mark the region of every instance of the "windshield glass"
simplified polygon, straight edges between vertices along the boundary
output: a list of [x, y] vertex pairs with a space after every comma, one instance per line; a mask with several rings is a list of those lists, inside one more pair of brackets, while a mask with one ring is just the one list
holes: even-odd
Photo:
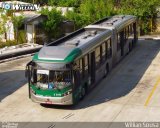
[[55, 82], [71, 82], [71, 76], [70, 71], [51, 71], [50, 73], [49, 80]]
[[44, 83], [48, 83], [48, 75], [44, 74], [37, 74], [37, 82]]
[[37, 70], [37, 84], [39, 87], [52, 89], [53, 88], [57, 88], [61, 89], [67, 86], [71, 85], [72, 78], [71, 75], [71, 71], [57, 71], [41, 70]]

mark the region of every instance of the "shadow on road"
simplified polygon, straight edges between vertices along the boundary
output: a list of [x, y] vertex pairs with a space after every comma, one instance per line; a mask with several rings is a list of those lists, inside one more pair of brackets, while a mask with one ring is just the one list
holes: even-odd
[[0, 102], [6, 97], [10, 95], [20, 88], [21, 87], [27, 83], [27, 79], [26, 81], [24, 74], [24, 70], [13, 70], [15, 71], [11, 71], [0, 73]]
[[110, 73], [107, 78], [103, 79], [93, 90], [91, 90], [84, 100], [73, 106], [61, 106], [45, 105], [41, 105], [48, 108], [61, 109], [65, 109], [74, 110], [81, 109], [94, 106], [112, 100], [117, 99], [124, 96], [128, 94], [135, 88], [150, 65], [160, 50], [160, 40], [153, 40], [155, 41], [147, 40], [141, 40], [137, 45], [134, 50], [121, 61]]

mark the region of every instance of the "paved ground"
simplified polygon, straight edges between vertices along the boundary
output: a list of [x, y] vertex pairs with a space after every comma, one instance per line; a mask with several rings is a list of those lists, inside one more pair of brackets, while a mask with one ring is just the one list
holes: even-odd
[[107, 78], [102, 80], [101, 83], [88, 94], [85, 99], [75, 106], [69, 107], [43, 106], [39, 104], [35, 103], [28, 99], [28, 90], [25, 77], [24, 79], [24, 70], [25, 64], [32, 58], [30, 57], [21, 59], [0, 64], [0, 121], [63, 121], [84, 122], [82, 121], [92, 122], [96, 121], [100, 122], [107, 121], [107, 122], [114, 121], [160, 121], [160, 55], [160, 41], [156, 40], [140, 40], [136, 48], [128, 55], [112, 70]]

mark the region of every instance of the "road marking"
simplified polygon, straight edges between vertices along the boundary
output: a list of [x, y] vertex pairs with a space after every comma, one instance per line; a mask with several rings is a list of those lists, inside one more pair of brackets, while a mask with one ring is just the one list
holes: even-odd
[[71, 113], [69, 114], [64, 117], [63, 118], [63, 119], [67, 119], [71, 117], [71, 116], [75, 116], [73, 115], [75, 114]]
[[160, 82], [160, 76], [159, 78], [156, 82], [148, 97], [145, 103], [145, 106], [148, 106], [149, 102], [150, 102], [151, 98], [153, 95], [156, 89]]

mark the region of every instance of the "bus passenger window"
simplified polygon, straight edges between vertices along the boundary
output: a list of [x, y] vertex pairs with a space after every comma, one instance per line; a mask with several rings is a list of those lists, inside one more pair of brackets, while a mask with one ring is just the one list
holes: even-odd
[[120, 33], [118, 33], [117, 36], [117, 51], [121, 50], [120, 49]]
[[103, 63], [106, 59], [106, 48], [107, 50], [106, 46], [106, 42], [105, 41], [102, 45], [102, 61]]
[[126, 27], [125, 32], [125, 40], [129, 39], [128, 38], [128, 27]]
[[132, 36], [133, 32], [133, 24], [131, 24], [130, 27], [130, 33]]
[[83, 74], [83, 62], [81, 58], [80, 60], [80, 71], [79, 69], [80, 73], [80, 79], [82, 79], [84, 75]]
[[107, 47], [108, 45], [107, 52], [108, 57], [111, 57], [112, 55], [112, 47], [111, 40], [110, 38], [107, 42]]
[[128, 27], [128, 36], [130, 36], [130, 24]]
[[80, 68], [80, 63], [79, 62], [81, 61], [77, 60], [74, 65], [74, 69], [79, 70]]
[[85, 76], [88, 76], [88, 56], [87, 54], [84, 58], [84, 64]]
[[100, 47], [97, 47], [95, 51], [96, 56], [95, 54], [96, 60], [96, 68], [98, 68], [100, 64]]

